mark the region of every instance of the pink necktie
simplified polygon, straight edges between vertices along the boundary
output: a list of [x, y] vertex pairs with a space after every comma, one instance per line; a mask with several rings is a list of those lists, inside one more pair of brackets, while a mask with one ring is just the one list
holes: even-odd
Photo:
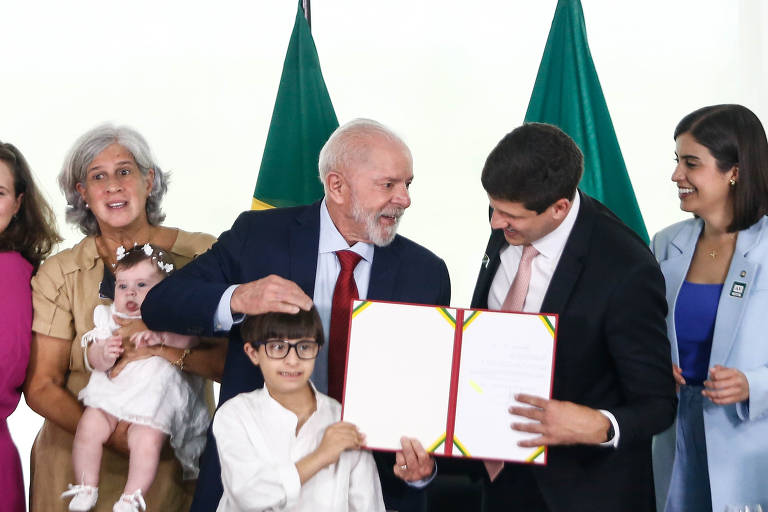
[[501, 308], [502, 311], [522, 311], [524, 306], [530, 283], [532, 261], [539, 253], [536, 248], [531, 245], [526, 245], [523, 249], [522, 255], [517, 272], [504, 301]]
[[[502, 311], [522, 311], [528, 291], [530, 282], [532, 261], [540, 253], [531, 245], [526, 245], [523, 249], [522, 255], [517, 272], [504, 301], [501, 308]], [[486, 460], [484, 463], [490, 479], [492, 483], [501, 472], [505, 462]]]

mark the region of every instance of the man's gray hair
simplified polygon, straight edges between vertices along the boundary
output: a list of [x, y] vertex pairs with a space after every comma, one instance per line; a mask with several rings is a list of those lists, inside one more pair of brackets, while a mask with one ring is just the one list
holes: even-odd
[[167, 190], [169, 176], [156, 164], [146, 140], [135, 130], [126, 126], [115, 126], [111, 124], [103, 124], [89, 131], [80, 137], [72, 147], [58, 176], [58, 184], [67, 201], [66, 221], [78, 226], [85, 235], [99, 235], [100, 231], [97, 219], [87, 207], [81, 195], [76, 188], [77, 183], [85, 184], [88, 167], [99, 154], [112, 144], [117, 143], [131, 153], [142, 175], [146, 177], [150, 169], [154, 169], [154, 181], [146, 203], [146, 211], [149, 224], [158, 225], [166, 218], [161, 208], [162, 199]]
[[334, 170], [349, 168], [354, 163], [365, 159], [368, 149], [364, 143], [374, 137], [381, 137], [387, 140], [398, 144], [403, 148], [403, 152], [412, 163], [412, 155], [404, 141], [393, 131], [379, 122], [364, 118], [357, 118], [337, 128], [331, 135], [321, 150], [319, 156], [319, 177], [324, 186], [328, 173]]

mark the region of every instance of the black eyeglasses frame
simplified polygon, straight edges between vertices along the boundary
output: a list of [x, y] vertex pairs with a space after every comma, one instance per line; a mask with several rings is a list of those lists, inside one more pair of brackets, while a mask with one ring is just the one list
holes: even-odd
[[[320, 349], [320, 345], [315, 340], [309, 339], [301, 339], [295, 343], [291, 343], [286, 339], [270, 339], [251, 343], [256, 348], [262, 345], [264, 346], [266, 355], [271, 359], [279, 360], [287, 358], [292, 348], [295, 352], [299, 360], [311, 360], [316, 359]], [[288, 349], [282, 357], [277, 357], [270, 355], [268, 347], [269, 343], [283, 343], [288, 345]], [[306, 344], [311, 344], [317, 347], [315, 353], [312, 357], [302, 357], [298, 349], [299, 345], [303, 345]]]

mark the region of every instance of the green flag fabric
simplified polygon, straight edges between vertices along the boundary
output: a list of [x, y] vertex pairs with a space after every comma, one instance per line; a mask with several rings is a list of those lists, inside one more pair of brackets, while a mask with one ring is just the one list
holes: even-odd
[[322, 74], [316, 48], [300, 0], [287, 52], [260, 168], [253, 196], [252, 209], [262, 209], [309, 204], [323, 197], [323, 188], [318, 178], [318, 158], [320, 150], [332, 132], [339, 126]]
[[648, 242], [648, 234], [636, 200], [588, 45], [584, 18], [580, 0], [559, 0], [557, 6], [525, 118], [525, 122], [541, 122], [556, 125], [574, 139], [584, 154], [585, 168], [580, 188], [589, 195], [601, 201], [608, 207], [643, 239]]

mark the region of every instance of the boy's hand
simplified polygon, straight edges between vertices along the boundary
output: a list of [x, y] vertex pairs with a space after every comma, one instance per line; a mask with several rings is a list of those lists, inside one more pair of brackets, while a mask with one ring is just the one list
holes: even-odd
[[364, 444], [365, 436], [359, 432], [355, 425], [345, 422], [337, 422], [327, 427], [320, 444], [316, 450], [299, 460], [295, 465], [302, 485], [315, 475], [319, 471], [328, 466], [337, 462], [342, 452], [348, 449], [358, 448]]
[[337, 462], [342, 452], [349, 449], [356, 449], [364, 444], [365, 438], [363, 434], [358, 431], [357, 427], [353, 424], [345, 422], [337, 422], [327, 427], [325, 431], [320, 445], [316, 451], [323, 456], [323, 461], [328, 465], [333, 464]]
[[104, 360], [111, 366], [115, 363], [118, 357], [123, 353], [122, 338], [118, 335], [114, 335], [109, 338], [107, 338], [102, 347]]

